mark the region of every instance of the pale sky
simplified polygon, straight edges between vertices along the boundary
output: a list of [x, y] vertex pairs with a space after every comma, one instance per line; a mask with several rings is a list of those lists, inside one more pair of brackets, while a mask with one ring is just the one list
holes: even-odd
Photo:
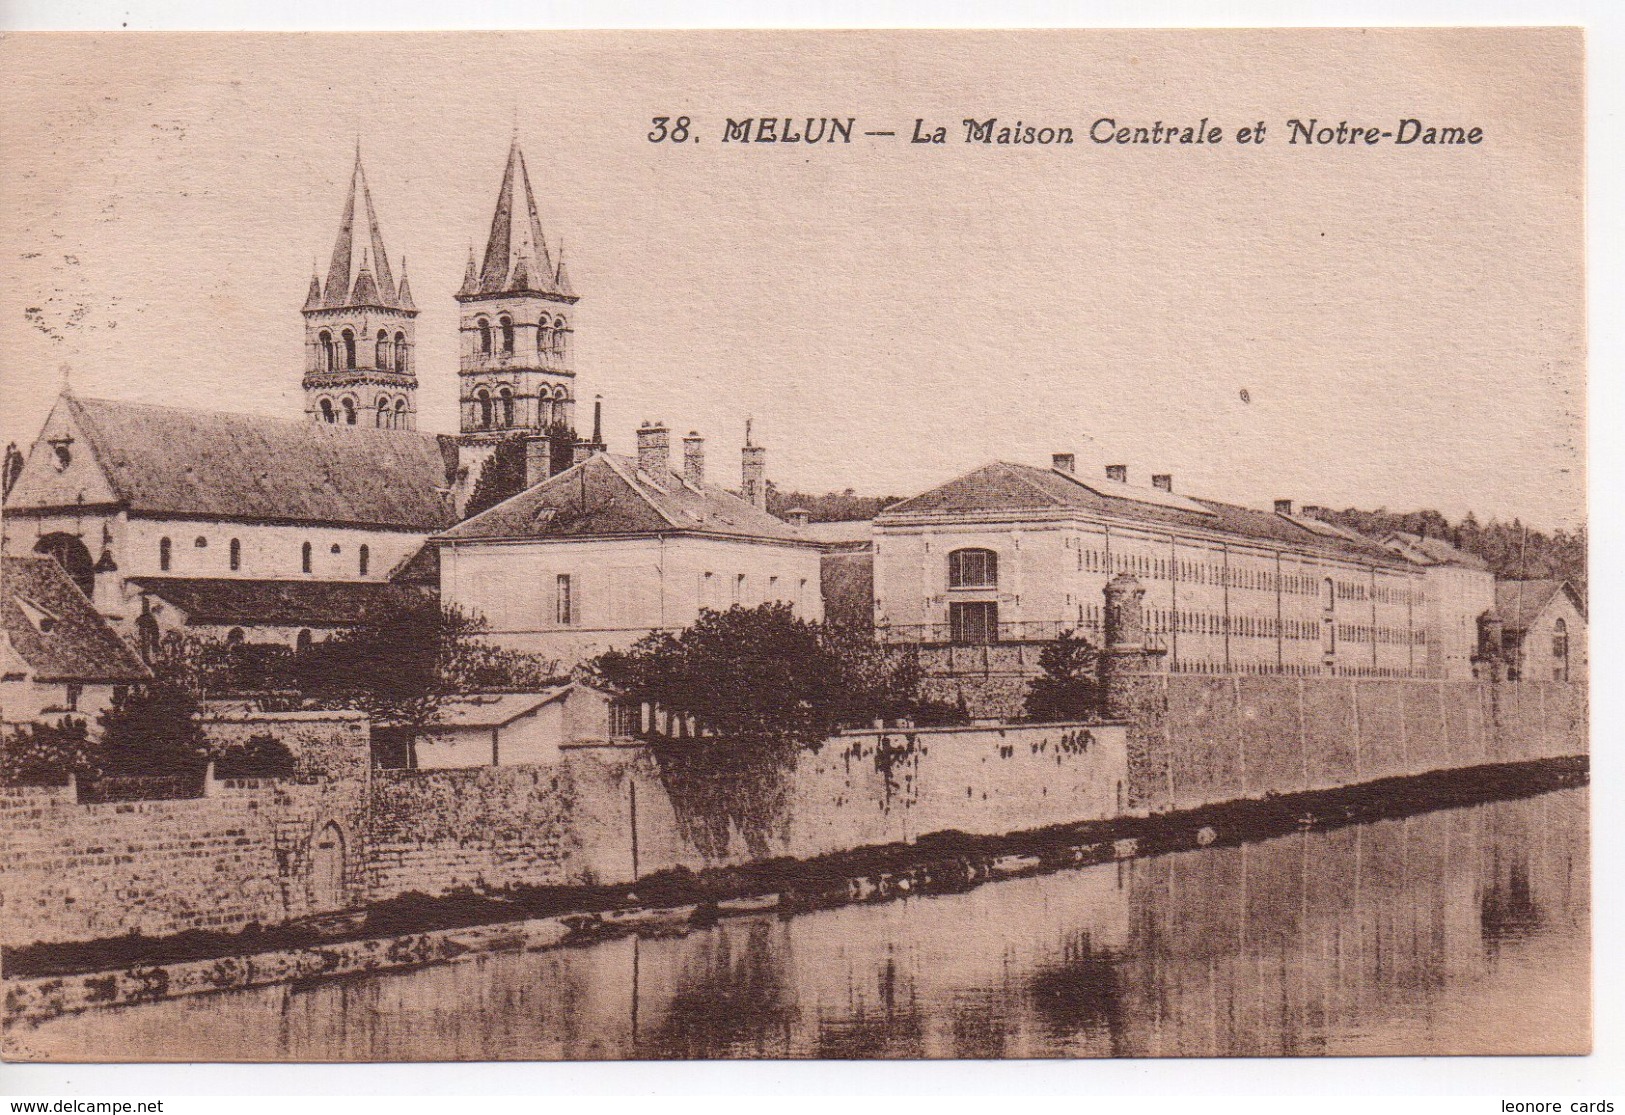
[[[750, 415], [780, 486], [909, 495], [995, 458], [1044, 464], [1053, 450], [1078, 452], [1081, 469], [1127, 462], [1134, 480], [1171, 471], [1177, 490], [1264, 507], [1272, 500], [1513, 517], [1550, 529], [1584, 519], [1583, 85], [1577, 32], [1050, 32], [1021, 37], [957, 33], [556, 34], [527, 36], [9, 37], [0, 46], [0, 438], [29, 441], [68, 370], [78, 393], [294, 417], [302, 414], [302, 304], [314, 261], [325, 274], [358, 133], [391, 263], [406, 255], [416, 304], [420, 429], [455, 431], [457, 290], [470, 241], [482, 248], [516, 121], [549, 237], [563, 240], [575, 289], [579, 425], [601, 392], [612, 449], [630, 450], [634, 426], [651, 417], [708, 435], [712, 473], [733, 481], [743, 423]], [[1306, 147], [1285, 142], [1291, 116], [1394, 127], [1402, 117], [1485, 129], [1477, 147]], [[900, 133], [836, 146], [721, 144], [726, 118], [857, 116], [857, 128]], [[1210, 147], [1100, 146], [1086, 133], [1101, 118], [1222, 125], [1226, 142]], [[1001, 148], [962, 143], [965, 116], [1073, 127], [1073, 146]], [[652, 115], [690, 115], [701, 142], [677, 147], [646, 141]], [[944, 148], [908, 144], [916, 116], [950, 128]], [[1234, 130], [1264, 120], [1265, 144], [1237, 147]]]

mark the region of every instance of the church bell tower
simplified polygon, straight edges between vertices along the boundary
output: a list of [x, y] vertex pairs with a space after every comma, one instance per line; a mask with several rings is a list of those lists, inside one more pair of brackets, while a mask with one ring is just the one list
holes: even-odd
[[302, 381], [307, 415], [316, 422], [390, 429], [416, 429], [415, 309], [402, 259], [400, 282], [396, 283], [384, 245], [358, 147], [349, 191], [325, 284], [314, 274], [302, 312], [305, 322], [305, 373]]
[[576, 296], [565, 267], [561, 245], [555, 257], [544, 237], [525, 161], [516, 136], [512, 143], [484, 254], [478, 265], [471, 249], [463, 283], [459, 290], [461, 354], [459, 368], [460, 427], [465, 445], [493, 443], [518, 433], [539, 434], [556, 422], [574, 426], [575, 396], [573, 354]]

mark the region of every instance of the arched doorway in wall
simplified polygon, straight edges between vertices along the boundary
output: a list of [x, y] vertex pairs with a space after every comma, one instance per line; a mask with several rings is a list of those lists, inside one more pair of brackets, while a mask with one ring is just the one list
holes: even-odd
[[54, 558], [86, 597], [92, 597], [94, 590], [94, 562], [84, 542], [76, 535], [59, 532], [46, 535], [39, 539], [34, 548], [34, 553]]
[[343, 832], [337, 824], [329, 821], [313, 837], [310, 852], [310, 892], [313, 913], [327, 913], [344, 909], [348, 906], [344, 881], [346, 861], [346, 844]]

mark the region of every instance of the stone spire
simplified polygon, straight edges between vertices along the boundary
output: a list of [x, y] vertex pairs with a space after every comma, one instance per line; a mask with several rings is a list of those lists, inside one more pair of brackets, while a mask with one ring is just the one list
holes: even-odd
[[[522, 279], [544, 293], [555, 293], [555, 269], [541, 229], [537, 207], [517, 134], [512, 142], [479, 276], [478, 293], [491, 294], [528, 288], [515, 285]], [[522, 190], [523, 210], [515, 214], [515, 203]]]
[[464, 279], [458, 294], [462, 296], [477, 295], [480, 291], [479, 275], [477, 269], [472, 242], [469, 247]]
[[415, 310], [415, 305], [411, 295], [404, 254], [401, 263], [401, 279], [396, 294], [396, 303], [399, 308], [407, 310]]
[[313, 272], [310, 286], [303, 309], [310, 310], [322, 308], [323, 300], [320, 276]]
[[[396, 289], [361, 159], [358, 142], [350, 186], [337, 238], [335, 242], [322, 301], [324, 308], [342, 307], [356, 304], [354, 291], [360, 287], [359, 275], [352, 288], [352, 276], [357, 248], [374, 263], [373, 302], [388, 307], [396, 306]], [[356, 224], [358, 216], [366, 222], [358, 238]]]
[[574, 292], [565, 263], [563, 240], [560, 240], [557, 269], [554, 278], [554, 285], [558, 293], [568, 296], [573, 296]]

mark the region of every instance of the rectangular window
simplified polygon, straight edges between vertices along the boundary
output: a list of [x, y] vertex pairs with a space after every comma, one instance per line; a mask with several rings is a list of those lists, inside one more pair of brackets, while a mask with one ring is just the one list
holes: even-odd
[[633, 701], [615, 700], [609, 703], [609, 733], [612, 738], [623, 739], [636, 737], [639, 733], [641, 717], [641, 706]]
[[578, 605], [575, 598], [571, 574], [559, 574], [556, 578], [556, 621], [558, 625], [567, 626], [576, 623]]
[[965, 549], [952, 552], [949, 556], [949, 588], [966, 588], [997, 587], [997, 557], [993, 551], [982, 549]]
[[779, 576], [770, 576], [768, 580], [768, 599], [772, 601], [780, 600], [778, 586], [779, 580]]
[[737, 606], [745, 604], [747, 578], [745, 574], [737, 574], [734, 579], [732, 589], [732, 604]]
[[992, 602], [956, 602], [949, 605], [950, 634], [952, 642], [959, 644], [982, 645], [996, 642], [998, 633], [997, 604]]

